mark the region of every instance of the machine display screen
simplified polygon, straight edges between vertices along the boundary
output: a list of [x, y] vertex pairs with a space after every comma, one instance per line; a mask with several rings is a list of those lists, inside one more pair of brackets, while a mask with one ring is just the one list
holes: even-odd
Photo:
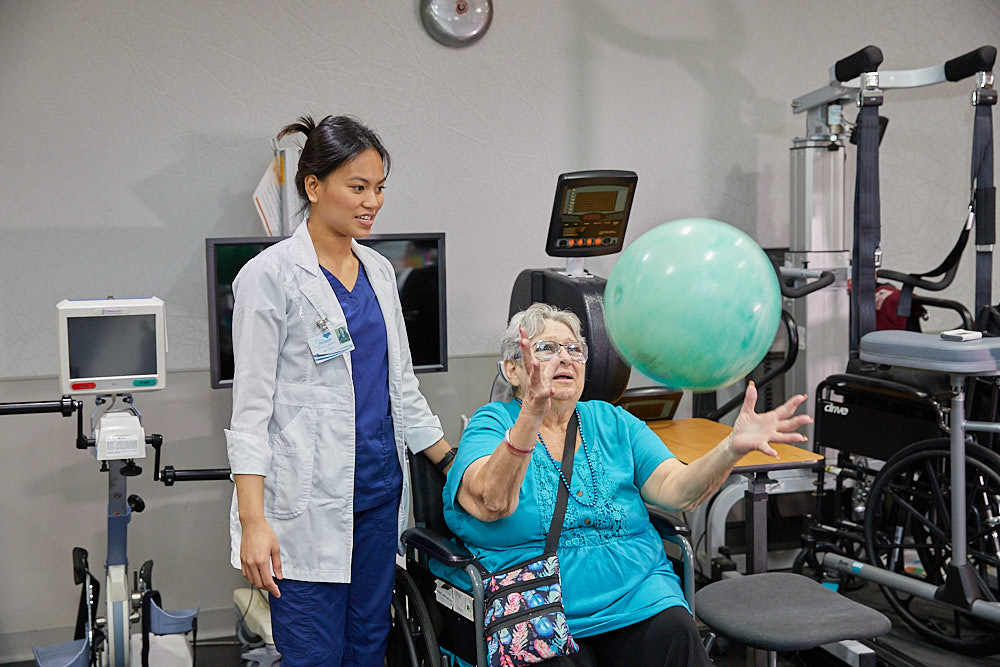
[[616, 210], [619, 192], [615, 190], [580, 192], [581, 189], [573, 189], [568, 192], [567, 201], [568, 205], [566, 213], [587, 212], [611, 212]]
[[604, 184], [567, 187], [563, 193], [563, 204], [560, 211], [559, 222], [561, 228], [557, 232], [556, 247], [560, 249], [614, 248], [615, 251], [620, 250], [624, 235], [630, 189], [628, 186]]
[[128, 315], [71, 317], [67, 318], [69, 373], [70, 379], [157, 375], [157, 355], [155, 314], [142, 315]]

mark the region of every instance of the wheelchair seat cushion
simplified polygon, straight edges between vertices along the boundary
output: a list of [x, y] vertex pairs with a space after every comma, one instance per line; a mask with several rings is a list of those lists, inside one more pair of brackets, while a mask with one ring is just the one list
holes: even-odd
[[983, 338], [978, 340], [961, 342], [942, 340], [938, 334], [927, 334], [908, 331], [877, 331], [864, 335], [860, 345], [860, 356], [863, 361], [963, 375], [991, 375], [1000, 374], [1000, 338]]
[[871, 638], [888, 633], [891, 627], [889, 619], [881, 613], [852, 601], [806, 576], [788, 573], [765, 573], [722, 580], [704, 587], [695, 595], [697, 614], [709, 626], [721, 634], [756, 648], [780, 651], [804, 650], [840, 640]]

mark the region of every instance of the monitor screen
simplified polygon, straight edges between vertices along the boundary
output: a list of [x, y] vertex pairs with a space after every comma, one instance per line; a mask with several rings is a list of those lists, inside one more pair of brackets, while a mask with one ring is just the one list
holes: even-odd
[[72, 317], [67, 318], [67, 331], [69, 359], [69, 379], [157, 375], [157, 355], [155, 315], [135, 315]]
[[611, 254], [621, 252], [637, 179], [635, 172], [604, 170], [600, 171], [572, 172], [561, 174], [558, 178], [547, 242], [546, 251], [550, 256], [571, 257], [584, 257]]
[[[447, 371], [447, 337], [445, 295], [445, 235], [441, 233], [372, 235], [358, 242], [374, 249], [391, 261], [395, 270], [402, 311], [415, 372]], [[282, 239], [278, 237], [238, 237], [234, 238], [206, 239], [211, 369], [211, 383], [214, 388], [231, 387], [234, 370], [232, 339], [232, 315], [234, 303], [232, 283], [241, 268], [260, 251]]]

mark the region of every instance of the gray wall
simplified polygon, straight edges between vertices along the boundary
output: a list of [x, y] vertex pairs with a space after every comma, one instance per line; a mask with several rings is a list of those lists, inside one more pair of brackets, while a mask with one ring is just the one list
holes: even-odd
[[[181, 466], [226, 464], [222, 429], [228, 420], [229, 394], [208, 390], [203, 238], [261, 233], [249, 196], [269, 158], [269, 138], [300, 113], [354, 113], [380, 131], [395, 160], [378, 232], [445, 231], [448, 235], [450, 373], [422, 378], [430, 400], [454, 435], [459, 416], [483, 401], [510, 285], [521, 267], [550, 265], [542, 247], [556, 173], [585, 168], [628, 168], [641, 174], [628, 239], [674, 217], [703, 216], [724, 219], [750, 232], [765, 246], [788, 242], [788, 145], [805, 124], [788, 110], [791, 98], [820, 86], [833, 60], [870, 42], [883, 47], [887, 70], [924, 66], [998, 39], [1000, 8], [993, 0], [800, 2], [556, 0], [497, 0], [495, 24], [482, 43], [454, 51], [432, 42], [419, 25], [415, 2], [62, 2], [0, 2], [0, 271], [0, 401], [55, 398], [55, 302], [67, 297], [158, 295], [168, 303], [170, 389], [141, 398], [147, 428], [167, 436], [166, 461]], [[1, 544], [0, 658], [22, 654], [27, 641], [65, 638], [76, 598], [69, 574], [69, 547], [87, 545], [96, 565], [103, 561], [104, 479], [88, 456], [71, 448], [71, 423], [49, 416], [5, 418], [0, 444]], [[886, 265], [905, 270], [930, 269], [954, 240], [967, 202], [970, 115], [967, 82], [889, 96], [884, 112], [893, 118], [881, 154]], [[203, 605], [225, 630], [231, 589], [239, 580], [227, 567], [226, 484], [157, 488], [146, 475], [134, 481], [150, 507], [131, 524], [131, 561], [153, 557], [169, 606]], [[948, 295], [967, 301], [972, 291], [968, 261]], [[594, 271], [607, 276], [615, 258], [593, 261]]]

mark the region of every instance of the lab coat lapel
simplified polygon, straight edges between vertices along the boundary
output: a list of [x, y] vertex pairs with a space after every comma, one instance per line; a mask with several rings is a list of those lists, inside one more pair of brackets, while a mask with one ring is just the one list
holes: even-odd
[[308, 232], [308, 226], [306, 222], [302, 222], [293, 233], [292, 238], [294, 240], [293, 249], [294, 247], [293, 258], [294, 262], [313, 276], [318, 275], [322, 276], [315, 249], [311, 237]]
[[[292, 234], [296, 241], [295, 248], [295, 263], [307, 272], [298, 276], [298, 288], [317, 312], [317, 321], [326, 318], [331, 329], [336, 325], [346, 323], [346, 318], [339, 302], [328, 280], [320, 269], [314, 246], [308, 232], [306, 223], [301, 223]], [[352, 373], [351, 352], [341, 355], [347, 366], [348, 373]], [[315, 334], [321, 329], [317, 326]]]

